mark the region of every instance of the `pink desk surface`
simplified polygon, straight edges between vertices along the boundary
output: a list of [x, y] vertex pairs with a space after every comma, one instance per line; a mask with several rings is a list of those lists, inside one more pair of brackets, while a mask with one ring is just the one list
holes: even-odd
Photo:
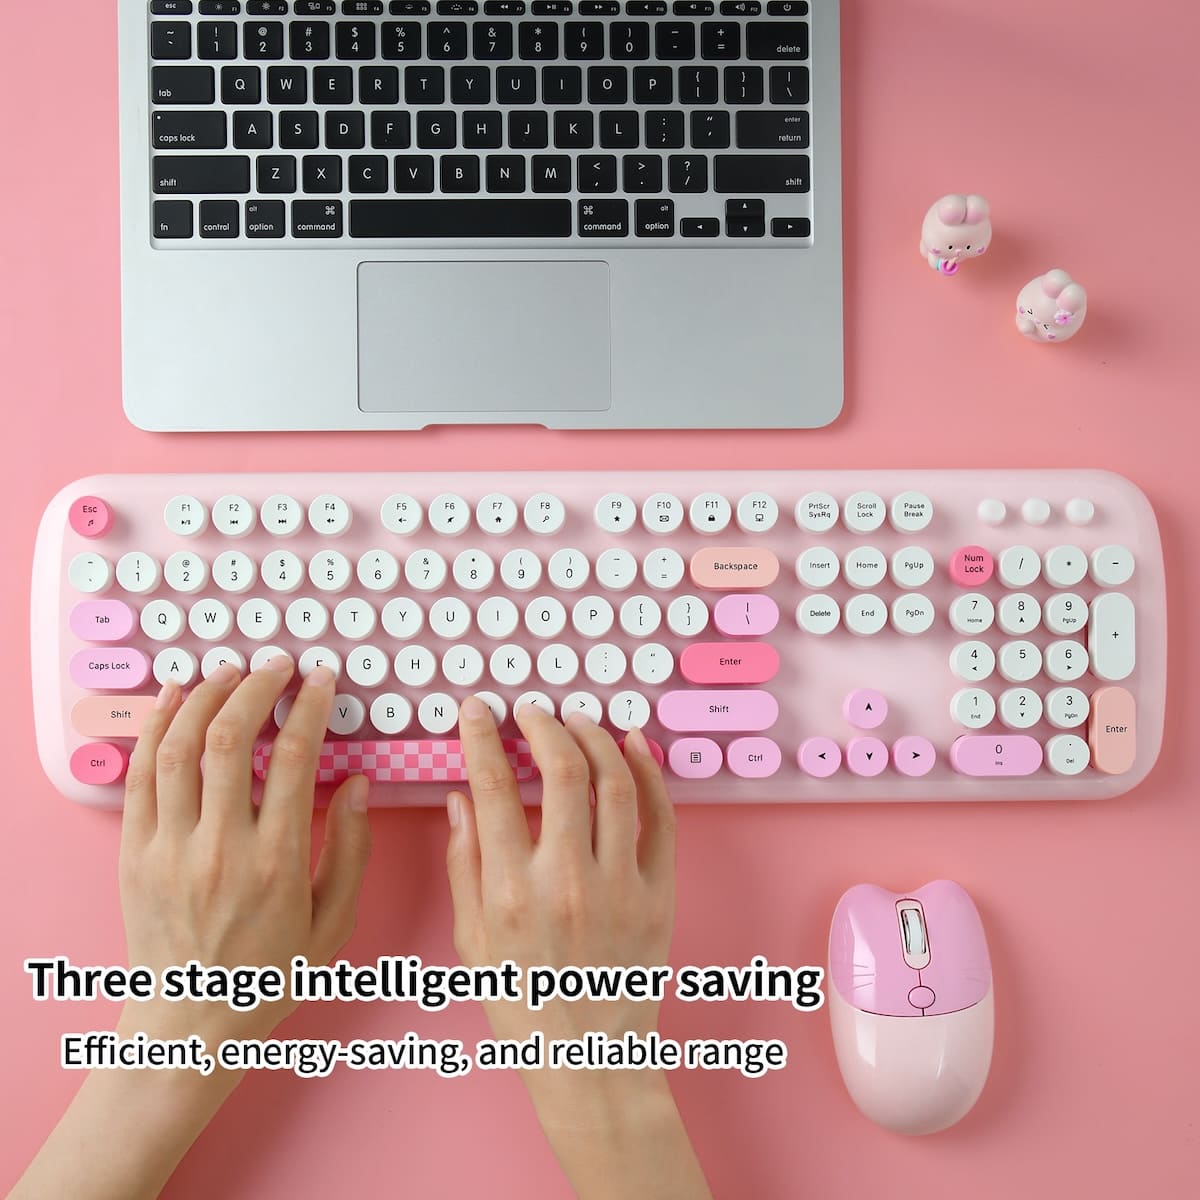
[[[998, 1054], [977, 1110], [954, 1131], [925, 1141], [890, 1137], [857, 1116], [839, 1081], [826, 1020], [770, 1006], [667, 1006], [664, 1029], [675, 1036], [781, 1036], [790, 1046], [790, 1068], [761, 1082], [707, 1072], [678, 1077], [678, 1097], [717, 1195], [733, 1200], [797, 1197], [1146, 1197], [1175, 1200], [1200, 1194], [1199, 1019], [1200, 815], [1187, 699], [1200, 664], [1193, 614], [1200, 597], [1196, 534], [1196, 385], [1200, 372], [1194, 47], [1200, 39], [1200, 15], [1191, 4], [846, 0], [844, 4], [847, 409], [828, 431], [790, 434], [585, 435], [465, 429], [395, 436], [151, 436], [128, 427], [120, 411], [114, 4], [94, 0], [4, 1], [0, 60], [3, 393], [7, 420], [2, 533], [7, 804], [0, 837], [0, 1186], [12, 1182], [79, 1083], [53, 1066], [62, 1030], [101, 1027], [109, 1013], [35, 1005], [20, 964], [26, 955], [65, 953], [82, 962], [120, 962], [124, 951], [115, 880], [118, 820], [71, 807], [47, 786], [34, 757], [25, 647], [28, 566], [40, 507], [63, 482], [93, 471], [542, 466], [1101, 466], [1124, 472], [1144, 488], [1160, 514], [1170, 583], [1172, 695], [1161, 763], [1137, 792], [1109, 804], [687, 809], [681, 814], [676, 962], [821, 961], [831, 911], [843, 888], [864, 879], [903, 889], [948, 874], [973, 892], [989, 930], [996, 975]], [[173, 1200], [347, 1196], [558, 1198], [569, 1196], [515, 1078], [475, 1073], [461, 1081], [341, 1074], [322, 1084], [261, 1075], [246, 1082], [186, 1160], [166, 1192]], [[351, 958], [403, 952], [453, 962], [440, 814], [389, 810], [374, 818], [376, 845]], [[997, 231], [993, 251], [948, 282], [917, 257], [920, 218], [934, 197], [966, 188], [991, 198]], [[1032, 275], [1061, 264], [1085, 282], [1093, 299], [1085, 330], [1069, 347], [1029, 346], [1012, 329], [1015, 292]], [[407, 1026], [377, 1005], [302, 1013], [288, 1031], [316, 1036], [400, 1036]], [[468, 1009], [417, 1022], [429, 1036], [483, 1037], [482, 1015]]]

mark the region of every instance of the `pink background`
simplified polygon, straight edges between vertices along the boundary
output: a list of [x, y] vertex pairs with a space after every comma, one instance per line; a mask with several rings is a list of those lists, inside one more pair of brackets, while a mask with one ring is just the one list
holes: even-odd
[[[990, 936], [996, 976], [998, 1054], [977, 1110], [955, 1130], [930, 1140], [900, 1140], [862, 1121], [840, 1086], [825, 1015], [802, 1016], [778, 1006], [667, 1006], [663, 1026], [671, 1036], [782, 1036], [790, 1046], [789, 1069], [759, 1082], [712, 1072], [679, 1076], [676, 1093], [718, 1196], [1017, 1196], [1182, 1197], [1200, 1189], [1198, 955], [1200, 810], [1184, 689], [1200, 669], [1192, 611], [1200, 578], [1196, 549], [1197, 171], [1192, 125], [1200, 15], [1189, 3], [849, 0], [844, 4], [847, 407], [842, 421], [822, 433], [647, 436], [466, 429], [394, 436], [153, 436], [129, 428], [120, 413], [115, 5], [94, 0], [4, 1], [0, 60], [2, 273], [0, 349], [8, 421], [3, 536], [8, 799], [0, 840], [0, 1077], [0, 1185], [13, 1181], [79, 1082], [55, 1067], [61, 1031], [102, 1027], [108, 1012], [33, 1004], [21, 959], [64, 952], [79, 962], [121, 962], [124, 950], [115, 881], [118, 820], [72, 807], [51, 790], [36, 764], [29, 702], [26, 582], [37, 515], [59, 485], [92, 471], [548, 466], [1097, 466], [1123, 471], [1147, 491], [1162, 520], [1173, 622], [1171, 696], [1163, 756], [1146, 785], [1106, 804], [700, 809], [682, 812], [676, 962], [821, 961], [831, 909], [844, 888], [863, 879], [903, 889], [949, 874], [974, 894]], [[180, 1198], [357, 1195], [568, 1197], [516, 1079], [479, 1073], [451, 1083], [420, 1075], [341, 1075], [322, 1083], [262, 1076], [245, 1083], [184, 1163], [166, 1195]], [[451, 962], [443, 819], [437, 812], [387, 811], [374, 817], [376, 847], [351, 958], [406, 952]], [[991, 198], [997, 232], [992, 252], [949, 282], [933, 274], [916, 255], [921, 214], [938, 194], [966, 187]], [[1027, 345], [1011, 327], [1015, 293], [1027, 278], [1058, 264], [1080, 277], [1092, 296], [1086, 328], [1068, 347]], [[400, 1036], [405, 1019], [366, 1005], [302, 1014], [284, 1032], [320, 1036]], [[421, 1033], [472, 1039], [486, 1032], [478, 1010], [418, 1020]]]

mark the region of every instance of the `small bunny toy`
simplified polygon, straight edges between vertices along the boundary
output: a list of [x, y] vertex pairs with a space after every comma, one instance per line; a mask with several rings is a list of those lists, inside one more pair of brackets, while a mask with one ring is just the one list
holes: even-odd
[[1031, 340], [1043, 342], [1063, 342], [1073, 337], [1082, 325], [1086, 316], [1087, 300], [1085, 289], [1061, 269], [1053, 269], [1027, 283], [1017, 295], [1015, 320], [1018, 331]]
[[920, 252], [932, 268], [947, 277], [956, 274], [961, 262], [984, 253], [991, 241], [992, 229], [988, 202], [980, 195], [949, 194], [936, 201], [927, 212], [922, 225]]

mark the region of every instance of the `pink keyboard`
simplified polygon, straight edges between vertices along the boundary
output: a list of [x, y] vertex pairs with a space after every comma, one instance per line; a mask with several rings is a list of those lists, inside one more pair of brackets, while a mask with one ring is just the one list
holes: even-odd
[[[1154, 515], [1142, 492], [1112, 473], [1065, 471], [847, 471], [103, 476], [74, 483], [50, 502], [39, 532], [32, 586], [32, 650], [37, 741], [44, 769], [61, 793], [83, 804], [118, 807], [130, 749], [161, 682], [174, 678], [187, 687], [228, 660], [247, 670], [282, 650], [297, 658], [301, 674], [327, 663], [341, 681], [319, 773], [326, 783], [360, 771], [379, 781], [375, 804], [438, 804], [464, 770], [455, 728], [459, 700], [479, 693], [496, 712], [512, 763], [533, 801], [536, 770], [510, 716], [527, 699], [561, 715], [582, 711], [615, 731], [644, 726], [681, 802], [1053, 799], [1113, 797], [1140, 782], [1156, 760], [1163, 726], [1166, 634], [1162, 554]], [[273, 728], [265, 729], [255, 762], [260, 775], [269, 760]]]

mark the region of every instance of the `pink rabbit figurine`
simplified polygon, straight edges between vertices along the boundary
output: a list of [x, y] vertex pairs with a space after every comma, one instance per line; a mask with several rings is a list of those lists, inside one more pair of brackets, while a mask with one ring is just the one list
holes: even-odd
[[1085, 289], [1073, 280], [1065, 270], [1055, 269], [1030, 281], [1020, 290], [1016, 304], [1016, 327], [1026, 338], [1041, 342], [1063, 342], [1076, 335], [1086, 316], [1087, 300]]
[[946, 277], [957, 273], [961, 262], [984, 253], [990, 243], [992, 232], [989, 203], [980, 195], [949, 194], [936, 201], [927, 212], [922, 225], [920, 252], [932, 268]]

